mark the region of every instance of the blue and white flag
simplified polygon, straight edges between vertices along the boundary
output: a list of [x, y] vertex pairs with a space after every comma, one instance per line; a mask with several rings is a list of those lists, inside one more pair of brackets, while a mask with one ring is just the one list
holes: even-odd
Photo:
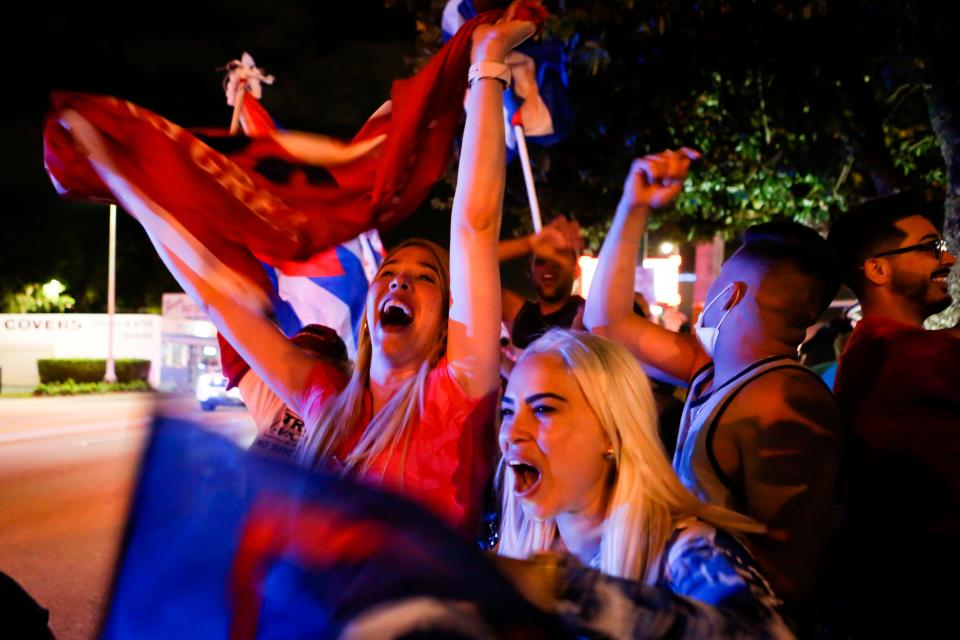
[[[369, 283], [373, 278], [384, 255], [383, 247], [377, 230], [372, 229], [317, 256], [307, 263], [273, 265], [262, 262], [274, 290], [271, 296], [274, 319], [286, 336], [293, 337], [304, 325], [317, 324], [334, 329], [346, 344], [349, 357], [354, 359], [357, 346], [357, 335]], [[255, 93], [245, 97], [240, 122], [246, 135], [265, 135], [280, 128], [262, 106]], [[232, 105], [236, 98], [231, 96], [231, 82], [236, 86], [237, 69], [255, 68], [252, 57], [245, 53], [242, 63], [235, 64], [227, 83], [228, 103]]]
[[264, 267], [275, 291], [273, 298], [274, 318], [280, 328], [288, 337], [293, 337], [304, 325], [319, 324], [334, 329], [344, 341], [351, 359], [355, 356], [359, 328], [369, 284], [383, 259], [383, 249], [377, 230], [371, 230], [323, 254], [308, 264], [270, 266], [264, 263]]
[[[506, 62], [511, 71], [512, 79], [511, 87], [504, 93], [506, 143], [512, 157], [517, 145], [513, 125], [522, 124], [527, 142], [543, 145], [552, 145], [565, 138], [573, 128], [574, 114], [569, 95], [569, 81], [567, 71], [567, 54], [563, 43], [555, 40], [527, 40], [509, 54]], [[443, 11], [441, 25], [444, 42], [452, 37], [462, 24], [478, 14], [471, 0], [449, 0]]]

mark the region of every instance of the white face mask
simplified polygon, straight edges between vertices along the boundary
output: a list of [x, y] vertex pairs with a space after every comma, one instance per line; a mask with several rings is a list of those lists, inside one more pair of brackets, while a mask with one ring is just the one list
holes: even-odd
[[702, 326], [707, 309], [723, 296], [724, 293], [733, 286], [732, 282], [705, 306], [693, 328], [696, 336], [706, 352], [712, 359], [720, 326], [732, 307], [725, 312], [715, 327], [706, 327]]

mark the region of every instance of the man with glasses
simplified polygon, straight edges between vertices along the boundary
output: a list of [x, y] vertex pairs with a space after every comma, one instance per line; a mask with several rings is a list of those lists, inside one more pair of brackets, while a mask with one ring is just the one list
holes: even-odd
[[843, 592], [855, 595], [847, 607], [853, 635], [886, 635], [937, 628], [950, 610], [946, 599], [951, 589], [934, 589], [942, 577], [958, 575], [957, 545], [960, 541], [960, 338], [955, 330], [924, 331], [924, 319], [950, 306], [947, 278], [956, 261], [932, 221], [938, 208], [906, 193], [872, 200], [850, 210], [836, 222], [828, 238], [842, 264], [844, 281], [858, 297], [864, 312], [841, 357], [834, 389], [850, 431], [845, 471], [849, 527], [842, 550], [846, 579]]

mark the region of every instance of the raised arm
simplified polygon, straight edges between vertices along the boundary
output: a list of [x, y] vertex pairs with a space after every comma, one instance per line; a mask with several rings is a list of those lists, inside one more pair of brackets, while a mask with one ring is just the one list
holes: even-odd
[[154, 242], [159, 255], [183, 288], [205, 312], [217, 329], [232, 345], [258, 376], [295, 412], [301, 412], [300, 403], [308, 377], [318, 360], [292, 344], [270, 320], [257, 311], [239, 303], [227, 292], [218, 291], [209, 285], [161, 244]]
[[668, 206], [680, 192], [691, 161], [699, 155], [688, 148], [644, 157], [633, 162], [613, 222], [603, 245], [585, 308], [584, 324], [591, 331], [622, 343], [644, 363], [679, 381], [689, 381], [694, 373], [710, 359], [693, 336], [674, 333], [634, 314], [632, 310], [633, 290], [637, 258], [649, 211]]
[[498, 257], [501, 262], [517, 259], [532, 254], [547, 258], [556, 259], [562, 258], [565, 251], [573, 251], [578, 254], [583, 250], [583, 239], [581, 230], [577, 222], [568, 220], [563, 216], [558, 216], [538, 232], [517, 238], [511, 238], [500, 241], [498, 245]]
[[[451, 257], [450, 274], [452, 301], [449, 317], [447, 352], [448, 361], [454, 376], [470, 396], [480, 397], [496, 391], [499, 383], [499, 343], [501, 312], [498, 243], [505, 177], [505, 148], [502, 110], [504, 85], [493, 77], [476, 80], [468, 92], [466, 107], [467, 114], [452, 214], [450, 250]], [[490, 62], [503, 64], [508, 52], [534, 32], [534, 23], [507, 19], [494, 25], [481, 25], [473, 34], [472, 63]]]
[[[560, 261], [567, 258], [566, 252], [572, 251], [579, 256], [583, 248], [583, 237], [579, 225], [574, 221], [569, 221], [563, 216], [558, 216], [538, 232], [517, 238], [511, 238], [500, 241], [498, 245], [498, 255], [500, 263], [528, 256], [532, 254], [551, 260]], [[526, 299], [506, 288], [502, 288], [502, 318], [510, 332], [514, 321]]]
[[[532, 251], [532, 244], [533, 234], [521, 237], [505, 239], [498, 243], [498, 258], [500, 262], [504, 262], [524, 257]], [[525, 302], [524, 297], [504, 287], [501, 287], [501, 319], [511, 333], [514, 320]]]
[[[61, 114], [61, 119], [102, 177], [107, 181], [121, 204], [142, 223], [159, 255], [182, 286], [205, 311], [218, 330], [231, 342], [259, 376], [286, 402], [295, 408], [314, 361], [287, 341], [279, 329], [258, 311], [238, 303], [231, 295], [231, 291], [221, 291], [210, 285], [158, 238], [162, 232], [170, 239], [181, 242], [182, 248], [190, 246], [177, 229], [179, 222], [129, 180], [124, 171], [120, 170], [107, 150], [103, 138], [91, 123], [76, 111], [69, 110]], [[195, 257], [209, 252], [191, 249]], [[238, 281], [225, 277], [226, 282]]]

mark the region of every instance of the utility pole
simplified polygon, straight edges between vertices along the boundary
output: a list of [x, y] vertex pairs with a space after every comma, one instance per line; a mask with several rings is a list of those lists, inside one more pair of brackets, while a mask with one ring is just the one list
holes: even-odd
[[117, 381], [114, 358], [114, 326], [115, 304], [115, 281], [116, 259], [116, 221], [117, 207], [112, 203], [109, 207], [109, 234], [108, 257], [108, 283], [107, 302], [108, 324], [108, 337], [107, 354], [104, 381], [108, 383], [112, 383]]

